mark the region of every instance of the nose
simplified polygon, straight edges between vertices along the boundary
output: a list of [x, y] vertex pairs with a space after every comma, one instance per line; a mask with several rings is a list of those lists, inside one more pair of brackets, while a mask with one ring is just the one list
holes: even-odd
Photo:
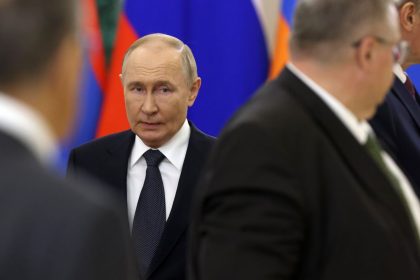
[[155, 113], [159, 110], [158, 109], [155, 98], [152, 93], [147, 93], [145, 97], [144, 101], [141, 107], [142, 112], [148, 115], [150, 115]]

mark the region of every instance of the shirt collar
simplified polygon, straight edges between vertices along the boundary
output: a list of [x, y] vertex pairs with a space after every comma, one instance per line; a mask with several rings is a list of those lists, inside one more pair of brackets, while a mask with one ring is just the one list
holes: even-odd
[[353, 113], [348, 109], [338, 100], [301, 71], [295, 66], [291, 63], [287, 63], [287, 68], [293, 73], [314, 92], [319, 96], [324, 103], [328, 106], [347, 128], [360, 144], [364, 144], [367, 140], [368, 134], [374, 132], [366, 121], [359, 121]]
[[406, 74], [402, 68], [401, 65], [397, 64], [395, 64], [393, 70], [394, 73], [399, 80], [404, 84], [406, 82], [407, 78]]
[[29, 148], [40, 161], [46, 163], [51, 163], [56, 155], [57, 149], [57, 144], [52, 132], [41, 115], [23, 103], [5, 94], [0, 92], [0, 129], [13, 136], [16, 138]]
[[[179, 170], [181, 170], [184, 162], [186, 151], [188, 146], [188, 142], [190, 137], [191, 129], [189, 125], [187, 120], [185, 120], [184, 123], [177, 133], [166, 143], [162, 146], [157, 149], [164, 154], [165, 158]], [[133, 167], [139, 160], [148, 149], [153, 149], [144, 144], [144, 143], [136, 134], [134, 145], [132, 151], [132, 155], [130, 161], [130, 167]]]

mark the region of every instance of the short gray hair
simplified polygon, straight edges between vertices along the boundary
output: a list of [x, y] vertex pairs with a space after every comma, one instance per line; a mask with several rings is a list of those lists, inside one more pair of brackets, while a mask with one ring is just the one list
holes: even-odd
[[416, 7], [416, 9], [419, 9], [420, 7], [420, 0], [401, 0], [399, 6], [401, 6], [406, 3], [408, 2], [412, 2]]
[[343, 46], [349, 44], [353, 41], [359, 39], [358, 36], [362, 36], [367, 32], [371, 32], [373, 28], [376, 28], [384, 22], [390, 5], [397, 4], [396, 0], [365, 0], [361, 1], [353, 0], [299, 0], [296, 9], [294, 17], [294, 24], [290, 42], [290, 46], [292, 53], [295, 51], [315, 55], [323, 59], [327, 59], [335, 53], [339, 53]]
[[190, 48], [180, 40], [178, 38], [168, 35], [160, 33], [154, 33], [142, 37], [134, 42], [129, 48], [126, 52], [123, 62], [122, 67], [122, 73], [124, 74], [125, 67], [126, 61], [129, 55], [136, 49], [151, 42], [160, 42], [165, 44], [168, 46], [180, 51], [182, 64], [184, 70], [186, 75], [188, 85], [191, 86], [196, 78], [198, 77], [196, 61]]
[[58, 49], [62, 40], [73, 32], [76, 33], [78, 23], [76, 10], [77, 5], [75, 0], [0, 0], [0, 40], [1, 44], [0, 51], [0, 84], [2, 85], [15, 83], [28, 78], [32, 78], [41, 73], [50, 62], [54, 52]]

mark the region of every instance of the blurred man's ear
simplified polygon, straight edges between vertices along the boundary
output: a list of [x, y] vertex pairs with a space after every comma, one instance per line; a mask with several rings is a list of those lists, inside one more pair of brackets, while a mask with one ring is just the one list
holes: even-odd
[[356, 48], [355, 53], [357, 65], [362, 69], [368, 69], [371, 64], [373, 53], [373, 48], [375, 43], [375, 39], [371, 37], [366, 37], [359, 41], [360, 42]]
[[199, 77], [198, 76], [192, 84], [190, 90], [190, 94], [188, 98], [188, 105], [189, 107], [193, 106], [194, 103], [197, 97], [199, 90], [201, 86], [201, 78]]

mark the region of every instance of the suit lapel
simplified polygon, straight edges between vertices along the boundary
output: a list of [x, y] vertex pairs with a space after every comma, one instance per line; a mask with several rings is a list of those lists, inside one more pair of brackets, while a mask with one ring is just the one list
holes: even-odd
[[413, 99], [410, 95], [402, 82], [397, 78], [396, 78], [393, 85], [391, 92], [391, 94], [395, 95], [398, 100], [405, 106], [410, 115], [413, 119], [419, 129], [420, 129], [420, 106], [417, 100], [418, 100], [418, 96], [416, 96], [416, 100], [413, 100]]
[[401, 200], [400, 196], [374, 161], [357, 141], [347, 128], [341, 122], [324, 102], [309, 88], [304, 84], [294, 75], [290, 71], [286, 69], [278, 80], [281, 86], [285, 86], [290, 93], [301, 103], [317, 124], [324, 133], [326, 137], [330, 139], [331, 144], [341, 156], [369, 196], [380, 204], [385, 211], [387, 216], [394, 217], [391, 221], [397, 224], [396, 228], [401, 228], [404, 235], [414, 244], [418, 244], [416, 232], [410, 220], [410, 215]]
[[190, 211], [192, 200], [193, 192], [208, 151], [208, 148], [202, 144], [202, 134], [190, 122], [191, 132], [185, 159], [180, 177], [176, 194], [172, 209], [159, 245], [148, 272], [148, 276], [153, 273], [168, 255], [186, 230], [190, 222]]
[[121, 196], [121, 198], [125, 205], [127, 205], [127, 177], [128, 159], [131, 153], [131, 150], [134, 143], [135, 135], [130, 131], [126, 131], [120, 135], [119, 139], [106, 148], [107, 157], [104, 162], [105, 166], [105, 170], [108, 170], [107, 174], [109, 182], [111, 186], [116, 186], [116, 190]]

